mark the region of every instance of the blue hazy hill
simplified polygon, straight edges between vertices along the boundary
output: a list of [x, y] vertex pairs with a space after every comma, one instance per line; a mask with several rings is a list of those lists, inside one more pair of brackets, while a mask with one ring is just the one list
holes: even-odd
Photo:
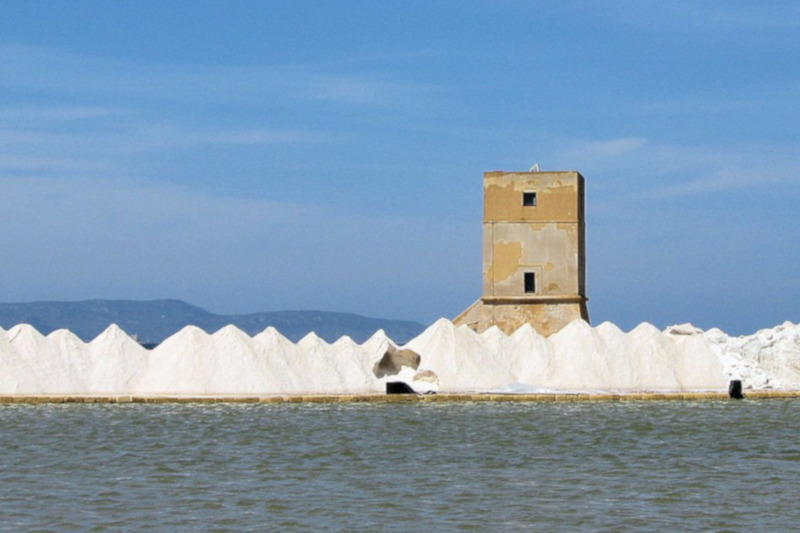
[[219, 315], [179, 300], [156, 300], [144, 301], [122, 300], [88, 300], [84, 301], [58, 302], [0, 303], [0, 327], [7, 329], [19, 323], [29, 323], [44, 335], [61, 328], [69, 329], [84, 341], [90, 341], [111, 324], [116, 324], [130, 335], [136, 335], [141, 343], [156, 344], [190, 324], [211, 333], [230, 323], [253, 336], [272, 325], [294, 343], [312, 331], [330, 343], [346, 334], [357, 342], [363, 342], [379, 329], [383, 329], [395, 342], [403, 344], [423, 331], [425, 326], [416, 322], [365, 317], [356, 314], [318, 311], [280, 311], [233, 315]]

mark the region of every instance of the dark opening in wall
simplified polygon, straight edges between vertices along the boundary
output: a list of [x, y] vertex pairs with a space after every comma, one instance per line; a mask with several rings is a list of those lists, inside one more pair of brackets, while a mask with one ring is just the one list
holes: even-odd
[[534, 272], [525, 272], [524, 275], [524, 293], [536, 293], [536, 281]]
[[523, 192], [523, 206], [528, 206], [535, 207], [537, 204], [537, 192]]

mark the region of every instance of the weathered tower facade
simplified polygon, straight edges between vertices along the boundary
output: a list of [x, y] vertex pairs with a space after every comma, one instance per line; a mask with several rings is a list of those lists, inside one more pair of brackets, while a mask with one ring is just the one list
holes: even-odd
[[483, 296], [453, 321], [457, 325], [467, 325], [480, 333], [494, 325], [509, 334], [528, 322], [542, 335], [550, 335], [576, 319], [589, 320], [585, 292], [585, 255], [584, 178], [577, 172], [494, 172], [484, 173], [483, 264]]

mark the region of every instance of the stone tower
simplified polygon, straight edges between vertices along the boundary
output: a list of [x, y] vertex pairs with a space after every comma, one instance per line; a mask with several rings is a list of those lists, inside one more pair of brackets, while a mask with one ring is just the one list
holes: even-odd
[[584, 179], [580, 173], [572, 171], [546, 172], [495, 172], [484, 172], [483, 265], [483, 296], [453, 321], [457, 325], [466, 325], [480, 333], [495, 324], [508, 335], [526, 323], [530, 323], [541, 335], [548, 336], [575, 319], [589, 320], [585, 293], [585, 254]]

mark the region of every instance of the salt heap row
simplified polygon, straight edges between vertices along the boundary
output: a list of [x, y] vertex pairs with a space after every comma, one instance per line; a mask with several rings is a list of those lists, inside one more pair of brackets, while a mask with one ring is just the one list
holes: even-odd
[[34, 395], [63, 394], [202, 395], [337, 393], [379, 391], [385, 385], [372, 374], [366, 362], [375, 354], [386, 350], [390, 342], [381, 331], [361, 346], [345, 337], [329, 345], [312, 333], [295, 345], [271, 327], [252, 338], [234, 326], [227, 326], [210, 335], [197, 327], [187, 326], [152, 350], [147, 350], [114, 324], [88, 344], [67, 330], [58, 330], [45, 337], [29, 325], [18, 325], [7, 331], [0, 330], [0, 394]]
[[510, 336], [493, 327], [480, 335], [442, 318], [404, 347], [421, 355], [419, 369], [403, 368], [397, 375], [377, 377], [373, 368], [394, 343], [380, 330], [362, 345], [345, 336], [331, 344], [311, 333], [295, 345], [272, 327], [253, 337], [230, 325], [210, 335], [196, 327], [186, 327], [152, 350], [147, 350], [114, 325], [87, 344], [66, 329], [44, 336], [29, 325], [18, 325], [6, 331], [0, 328], [0, 395], [96, 394], [164, 396], [383, 393], [386, 381], [403, 380], [419, 391], [464, 392], [610, 391], [725, 390], [731, 379], [742, 379], [746, 388], [777, 388], [800, 389], [800, 326], [788, 323], [744, 337], [731, 337], [715, 328], [704, 333], [689, 325], [671, 327], [663, 332], [646, 323], [627, 333], [607, 322], [594, 327], [578, 320], [546, 339], [527, 324]]

